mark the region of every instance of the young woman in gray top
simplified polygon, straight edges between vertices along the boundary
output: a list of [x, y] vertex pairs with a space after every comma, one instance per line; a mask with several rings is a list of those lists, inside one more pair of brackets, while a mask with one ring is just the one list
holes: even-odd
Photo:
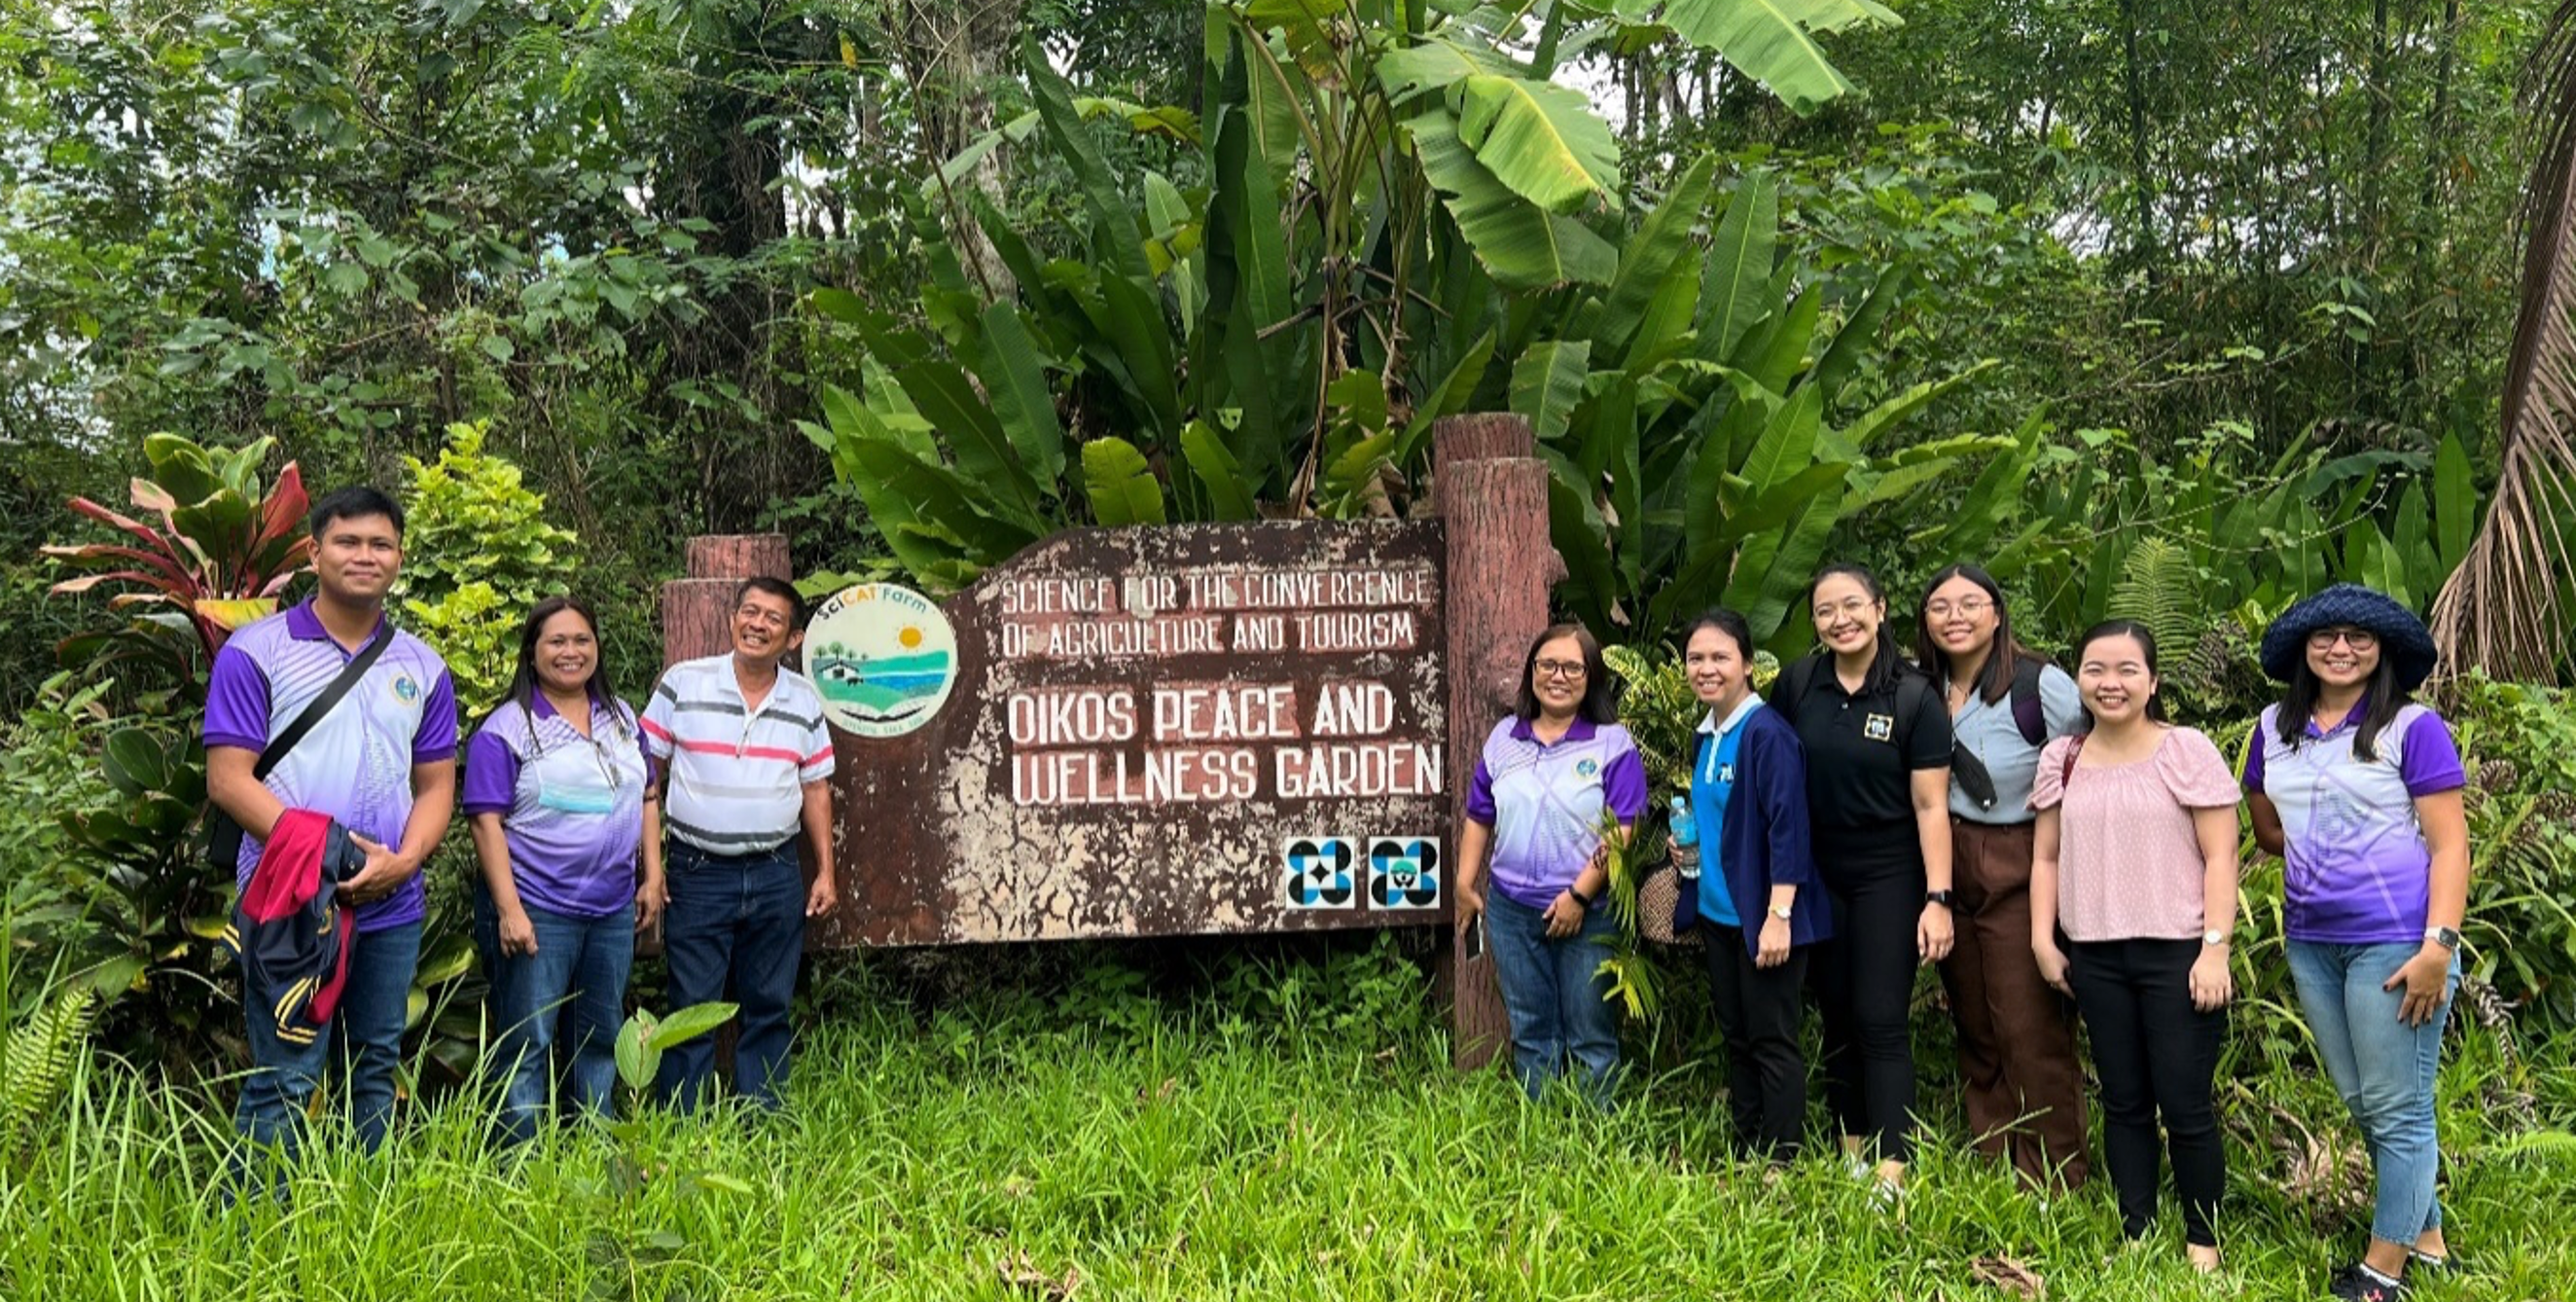
[[2082, 1077], [2067, 1003], [2042, 980], [2031, 951], [2029, 888], [2034, 851], [2031, 791], [2040, 749], [2051, 739], [2075, 731], [2083, 715], [2072, 677], [2015, 639], [2008, 609], [1996, 582], [1977, 566], [1961, 564], [1942, 570], [1926, 588], [1917, 645], [1918, 664], [1943, 689], [1955, 739], [1949, 800], [1953, 842], [1956, 942], [1941, 971], [1955, 1021], [1967, 1120], [1978, 1149], [2006, 1159], [2033, 1186], [2084, 1184], [2089, 1172]]

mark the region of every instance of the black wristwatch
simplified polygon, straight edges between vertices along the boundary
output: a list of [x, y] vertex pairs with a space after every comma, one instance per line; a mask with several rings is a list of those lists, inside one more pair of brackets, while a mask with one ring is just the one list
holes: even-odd
[[1937, 904], [1947, 908], [1955, 908], [1954, 901], [1954, 893], [1946, 888], [1939, 890], [1927, 890], [1924, 897], [1927, 904]]
[[1580, 904], [1587, 908], [1592, 906], [1595, 897], [1586, 896], [1576, 885], [1570, 884], [1565, 891]]

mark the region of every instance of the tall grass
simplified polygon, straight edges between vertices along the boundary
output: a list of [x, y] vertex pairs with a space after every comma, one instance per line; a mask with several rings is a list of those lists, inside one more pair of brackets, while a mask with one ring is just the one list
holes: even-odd
[[[0, 1296], [17, 1299], [198, 1298], [1235, 1298], [1964, 1299], [2014, 1296], [1977, 1281], [1978, 1263], [2008, 1259], [2045, 1279], [2050, 1299], [2307, 1298], [2358, 1247], [2368, 1219], [2345, 1185], [2300, 1178], [2273, 1105], [2330, 1135], [2343, 1133], [2332, 1092], [2302, 1070], [2264, 1067], [2224, 1104], [2238, 1120], [2224, 1233], [2231, 1269], [2215, 1283], [2189, 1277], [2172, 1216], [2145, 1245], [2124, 1248], [2105, 1185], [2042, 1203], [1961, 1149], [1944, 1075], [1926, 1074], [1936, 1130], [1905, 1203], [1885, 1213], [1831, 1161], [1809, 1159], [1776, 1178], [1726, 1161], [1715, 1073], [1698, 1061], [1631, 1083], [1625, 1106], [1604, 1116], [1565, 1098], [1527, 1105], [1498, 1074], [1452, 1074], [1442, 1038], [1418, 1005], [1321, 991], [1255, 1020], [1219, 993], [1169, 997], [1142, 980], [1091, 975], [1063, 990], [916, 1008], [878, 982], [827, 982], [782, 1114], [653, 1119], [642, 1142], [659, 1177], [626, 1196], [607, 1180], [612, 1147], [594, 1128], [558, 1127], [515, 1154], [487, 1149], [488, 1100], [467, 1095], [417, 1109], [378, 1158], [321, 1143], [293, 1173], [286, 1202], [227, 1203], [217, 1187], [229, 1118], [112, 1065], [84, 1067], [48, 1128], [0, 1182]], [[2564, 1299], [2576, 1277], [2576, 1153], [2525, 1137], [2533, 1118], [2565, 1127], [2576, 1110], [2568, 1044], [2527, 1046], [2517, 1067], [2474, 1029], [2456, 1039], [2443, 1078], [2450, 1225], [2471, 1275], [2429, 1297]], [[1324, 967], [1269, 971], [1312, 984]]]

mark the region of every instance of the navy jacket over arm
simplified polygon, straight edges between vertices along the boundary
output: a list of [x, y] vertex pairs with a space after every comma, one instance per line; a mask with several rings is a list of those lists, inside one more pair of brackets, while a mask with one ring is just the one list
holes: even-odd
[[1746, 720], [1736, 760], [1736, 785], [1722, 817], [1718, 862], [1739, 917], [1746, 920], [1741, 933], [1749, 954], [1757, 951], [1773, 885], [1798, 886], [1789, 923], [1793, 947], [1830, 939], [1834, 933], [1830, 909], [1815, 868], [1811, 845], [1804, 752], [1794, 726], [1776, 708], [1755, 710]]

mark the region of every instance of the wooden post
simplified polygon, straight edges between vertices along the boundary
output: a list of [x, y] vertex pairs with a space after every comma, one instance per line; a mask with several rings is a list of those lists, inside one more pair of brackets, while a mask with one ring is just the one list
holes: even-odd
[[742, 579], [759, 576], [791, 578], [791, 565], [787, 538], [780, 534], [693, 537], [686, 542], [686, 577], [663, 583], [664, 666], [727, 651], [731, 647], [730, 616], [734, 588]]
[[[686, 577], [665, 582], [661, 590], [665, 669], [682, 661], [722, 653], [731, 648], [730, 618], [734, 589], [742, 579], [756, 576], [791, 577], [788, 538], [779, 534], [692, 537], [685, 545]], [[656, 956], [663, 948], [659, 922], [638, 938], [637, 953]]]
[[[1520, 664], [1528, 643], [1549, 624], [1549, 591], [1567, 572], [1548, 540], [1548, 469], [1536, 456], [1528, 422], [1510, 414], [1445, 418], [1434, 426], [1434, 500], [1447, 532], [1446, 614], [1451, 790], [1456, 793], [1452, 828], [1463, 828], [1465, 796], [1485, 735], [1515, 705]], [[1453, 931], [1440, 951], [1437, 979], [1450, 998], [1454, 1066], [1464, 1071], [1484, 1067], [1508, 1046], [1508, 1021], [1490, 956], [1469, 962]]]

